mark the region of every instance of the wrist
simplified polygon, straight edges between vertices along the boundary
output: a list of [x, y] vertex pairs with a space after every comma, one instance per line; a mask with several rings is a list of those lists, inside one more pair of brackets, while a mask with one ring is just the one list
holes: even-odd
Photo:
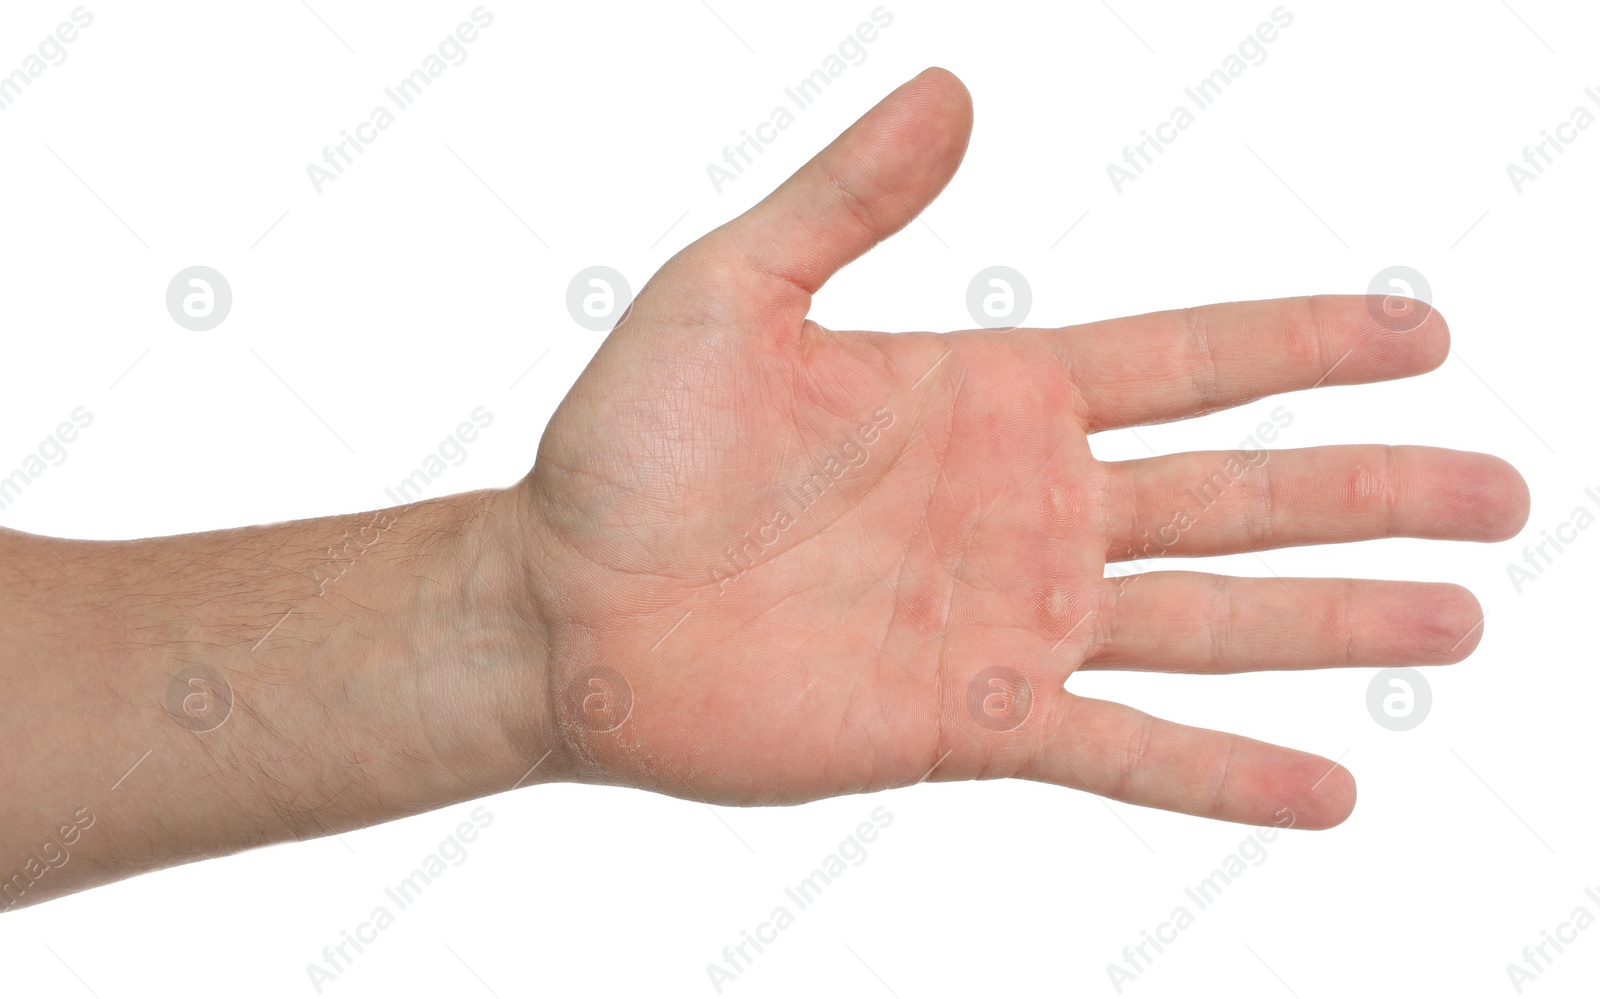
[[[553, 743], [545, 720], [545, 653], [548, 640], [536, 589], [528, 585], [529, 537], [508, 491], [486, 491], [439, 498], [371, 513], [282, 524], [257, 530], [142, 542], [133, 546], [159, 546], [158, 563], [204, 566], [220, 595], [201, 601], [164, 577], [149, 580], [151, 608], [172, 607], [161, 629], [183, 639], [154, 645], [162, 690], [185, 668], [197, 663], [219, 673], [232, 703], [229, 718], [208, 720], [180, 746], [194, 766], [221, 756], [236, 761], [235, 775], [218, 774], [228, 796], [242, 803], [268, 838], [309, 837], [383, 821], [511, 788]], [[520, 784], [554, 778], [541, 766]], [[258, 566], [256, 552], [271, 552], [268, 566]], [[194, 727], [174, 715], [179, 730]], [[167, 696], [165, 714], [178, 702]]]
[[[550, 680], [554, 621], [558, 602], [541, 522], [524, 501], [520, 486], [471, 496], [477, 501], [451, 557], [458, 581], [432, 609], [443, 616], [436, 630], [447, 636], [443, 646], [461, 650], [454, 665], [435, 670], [424, 696], [437, 704], [453, 740], [455, 765], [473, 770], [472, 797], [567, 779], [567, 755], [557, 725]], [[419, 646], [440, 646], [437, 639], [418, 638]]]
[[[358, 753], [371, 786], [363, 813], [350, 816], [354, 826], [559, 778], [563, 761], [547, 702], [547, 652], [550, 640], [537, 531], [529, 529], [513, 489], [457, 495], [384, 512], [395, 520], [387, 535], [372, 544], [370, 565], [354, 567], [336, 583], [322, 585], [331, 629], [346, 637], [346, 662], [333, 664], [326, 655], [305, 655], [298, 664], [311, 697], [344, 705], [350, 726], [362, 735], [359, 746], [332, 731], [320, 754], [331, 761]], [[382, 757], [361, 746], [380, 747]]]

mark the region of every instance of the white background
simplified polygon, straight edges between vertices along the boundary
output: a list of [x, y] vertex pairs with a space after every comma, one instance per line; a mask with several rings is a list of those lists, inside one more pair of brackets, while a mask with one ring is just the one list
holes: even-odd
[[[886, 3], [894, 23], [741, 177], [716, 194], [705, 169], [871, 14], [873, 0], [535, 5], [491, 2], [494, 24], [320, 196], [304, 172], [465, 18], [475, 5], [282, 0], [260, 4], [89, 4], [95, 23], [0, 118], [0, 465], [9, 470], [80, 404], [95, 423], [0, 519], [16, 530], [119, 539], [373, 509], [477, 405], [496, 418], [432, 494], [507, 485], [526, 472], [545, 421], [602, 339], [568, 317], [564, 289], [579, 268], [603, 262], [640, 284], [679, 246], [747, 207], [891, 88], [931, 63], [954, 69], [974, 92], [977, 125], [963, 171], [924, 219], [829, 284], [813, 312], [825, 326], [941, 330], [969, 326], [964, 289], [978, 268], [1004, 262], [1030, 278], [1034, 325], [1064, 324], [1215, 301], [1363, 290], [1384, 266], [1416, 267], [1452, 326], [1455, 352], [1440, 370], [1412, 381], [1302, 393], [1185, 423], [1102, 436], [1101, 457], [1235, 446], [1277, 404], [1295, 414], [1278, 447], [1347, 442], [1417, 443], [1489, 451], [1512, 459], [1533, 487], [1533, 515], [1522, 537], [1496, 546], [1397, 540], [1208, 560], [1225, 572], [1453, 580], [1473, 587], [1488, 612], [1482, 647], [1464, 664], [1431, 670], [1433, 713], [1414, 731], [1390, 733], [1367, 715], [1368, 670], [1205, 677], [1078, 675], [1072, 689], [1342, 759], [1361, 785], [1355, 815], [1335, 831], [1283, 835], [1122, 994], [1157, 996], [1515, 995], [1505, 966], [1566, 918], [1600, 879], [1595, 827], [1595, 584], [1600, 531], [1587, 532], [1519, 595], [1505, 568], [1600, 489], [1594, 446], [1596, 126], [1519, 195], [1505, 169], [1600, 86], [1594, 7], [1545, 1], [1287, 3], [1294, 24], [1121, 195], [1105, 170], [1270, 16], [1272, 2]], [[715, 995], [706, 971], [879, 805], [893, 824], [723, 995], [1116, 995], [1105, 968], [1171, 912], [1251, 830], [1116, 804], [1041, 784], [937, 784], [792, 808], [728, 810], [613, 788], [545, 786], [487, 799], [493, 825], [324, 995]], [[313, 996], [306, 970], [472, 811], [471, 803], [369, 830], [157, 873], [8, 915], [0, 934], [8, 996]], [[164, 311], [166, 283], [190, 264], [214, 266], [232, 282], [234, 312], [211, 333], [182, 330]], [[75, 6], [59, 0], [0, 8], [0, 74], [16, 68]], [[1587, 996], [1600, 976], [1600, 928], [1587, 929], [1525, 993]]]

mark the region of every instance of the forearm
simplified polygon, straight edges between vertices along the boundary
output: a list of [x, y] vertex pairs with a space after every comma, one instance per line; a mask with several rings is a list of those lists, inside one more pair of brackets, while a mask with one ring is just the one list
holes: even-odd
[[275, 841], [324, 835], [550, 778], [556, 766], [527, 772], [554, 744], [544, 720], [544, 623], [528, 580], [518, 506], [504, 492], [461, 495], [381, 512], [195, 535], [128, 542], [78, 542], [0, 533], [0, 664], [0, 797], [0, 909], [24, 905], [144, 871]]

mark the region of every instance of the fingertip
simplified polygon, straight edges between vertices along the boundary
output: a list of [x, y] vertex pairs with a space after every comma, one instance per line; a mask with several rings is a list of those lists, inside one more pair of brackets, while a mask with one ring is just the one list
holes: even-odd
[[1488, 539], [1492, 541], [1504, 541], [1516, 536], [1527, 524], [1531, 510], [1531, 492], [1525, 479], [1512, 464], [1496, 456], [1487, 456], [1500, 500], [1499, 521], [1496, 532]]
[[1356, 783], [1352, 773], [1340, 764], [1314, 756], [1311, 767], [1317, 773], [1300, 793], [1295, 795], [1281, 810], [1293, 818], [1288, 827], [1312, 830], [1325, 830], [1343, 823], [1353, 812], [1357, 796]]
[[1531, 499], [1528, 485], [1516, 468], [1502, 458], [1482, 453], [1401, 446], [1395, 450], [1419, 461], [1418, 470], [1411, 483], [1417, 505], [1410, 513], [1411, 521], [1405, 533], [1438, 539], [1501, 542], [1516, 536], [1528, 522]]
[[910, 82], [914, 84], [931, 88], [938, 94], [949, 109], [970, 124], [973, 114], [971, 93], [962, 80], [953, 72], [943, 67], [929, 66]]
[[[1320, 374], [1328, 384], [1354, 384], [1416, 376], [1438, 369], [1450, 356], [1451, 333], [1442, 313], [1426, 301], [1407, 297], [1369, 294], [1349, 296], [1312, 296], [1314, 318], [1324, 330], [1324, 357], [1337, 361]], [[1327, 353], [1330, 347], [1338, 347], [1338, 354]]]
[[949, 70], [935, 66], [926, 69], [905, 84], [882, 105], [904, 108], [905, 116], [915, 123], [915, 134], [903, 141], [926, 146], [921, 152], [929, 163], [945, 169], [952, 175], [965, 153], [971, 134], [974, 116], [971, 94], [963, 82]]
[[1485, 614], [1476, 596], [1467, 587], [1446, 583], [1432, 588], [1437, 595], [1431, 616], [1433, 636], [1431, 644], [1435, 646], [1440, 664], [1449, 664], [1462, 661], [1476, 649], [1481, 639]]
[[1437, 370], [1449, 358], [1451, 339], [1449, 327], [1441, 312], [1425, 301], [1399, 296], [1376, 298], [1368, 297], [1368, 308], [1376, 325], [1372, 335], [1390, 346], [1404, 376], [1418, 375]]
[[1429, 372], [1438, 369], [1448, 359], [1451, 346], [1451, 335], [1448, 323], [1441, 312], [1430, 304], [1415, 300], [1409, 300], [1413, 309], [1426, 311], [1425, 318], [1415, 331], [1419, 356], [1425, 366], [1419, 373]]
[[958, 91], [970, 101], [970, 94], [965, 85], [955, 73], [944, 67], [935, 65], [927, 67], [912, 79], [911, 83], [925, 82], [951, 90]]
[[1247, 769], [1251, 776], [1239, 782], [1230, 807], [1225, 807], [1216, 817], [1257, 825], [1318, 830], [1330, 828], [1343, 822], [1354, 811], [1356, 787], [1353, 775], [1336, 761], [1312, 754], [1267, 744], [1257, 744], [1259, 748], [1254, 764]]

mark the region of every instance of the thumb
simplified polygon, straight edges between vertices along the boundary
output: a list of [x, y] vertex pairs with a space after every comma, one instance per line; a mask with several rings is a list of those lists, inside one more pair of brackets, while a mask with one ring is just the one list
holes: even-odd
[[831, 275], [910, 223], [939, 193], [955, 174], [967, 146], [972, 124], [971, 96], [958, 78], [944, 69], [930, 68], [892, 92], [761, 202], [708, 237], [711, 251], [731, 250], [763, 272], [813, 295]]

